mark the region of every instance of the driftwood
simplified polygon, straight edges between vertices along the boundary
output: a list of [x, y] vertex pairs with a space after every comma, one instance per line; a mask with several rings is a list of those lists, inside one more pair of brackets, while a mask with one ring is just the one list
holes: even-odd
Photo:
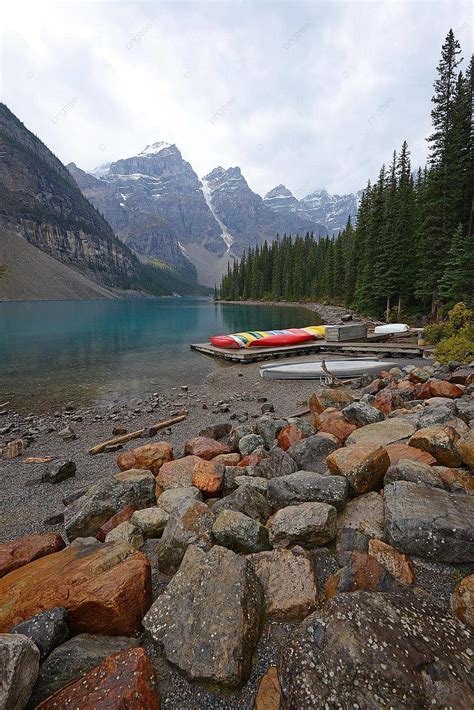
[[338, 387], [343, 385], [343, 382], [335, 376], [331, 374], [326, 365], [325, 360], [322, 360], [321, 365], [322, 370], [325, 372], [327, 376], [324, 381], [325, 385], [329, 387]]
[[292, 414], [285, 418], [289, 419], [292, 418], [296, 418], [300, 417], [305, 416], [311, 413], [311, 411], [312, 410], [308, 409], [303, 410], [303, 411]]
[[103, 452], [107, 447], [126, 442], [143, 437], [144, 435], [153, 436], [159, 431], [182, 421], [187, 417], [187, 412], [167, 420], [162, 421], [155, 424], [150, 427], [146, 427], [130, 433], [116, 437], [96, 445], [89, 450], [90, 455], [94, 455]]
[[39, 464], [48, 463], [54, 460], [54, 457], [50, 456], [45, 456], [47, 457], [29, 457], [25, 458], [23, 462], [29, 464]]
[[0, 405], [0, 409], [4, 409], [3, 408], [8, 406], [11, 402], [12, 401], [7, 401], [1, 404]]

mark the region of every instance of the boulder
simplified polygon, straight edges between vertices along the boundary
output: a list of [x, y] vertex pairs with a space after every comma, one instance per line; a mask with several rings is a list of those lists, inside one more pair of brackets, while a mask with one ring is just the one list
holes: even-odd
[[474, 429], [471, 429], [465, 433], [456, 441], [455, 446], [456, 452], [463, 463], [469, 468], [474, 470]]
[[68, 460], [56, 460], [49, 463], [42, 477], [43, 482], [58, 483], [75, 476], [76, 470], [76, 465], [74, 461]]
[[384, 488], [385, 518], [385, 525], [387, 541], [400, 551], [439, 562], [456, 563], [468, 563], [474, 561], [474, 496], [452, 494], [436, 488], [405, 481], [398, 481]]
[[383, 446], [406, 439], [415, 433], [416, 427], [412, 422], [408, 422], [400, 418], [395, 418], [368, 425], [358, 429], [351, 434], [346, 441], [346, 445], [361, 445], [359, 446], [374, 445]]
[[242, 513], [258, 521], [264, 525], [271, 514], [271, 506], [263, 495], [257, 490], [248, 486], [241, 486], [233, 492], [215, 503], [212, 509], [214, 514], [218, 514], [221, 510], [234, 510]]
[[132, 635], [139, 629], [141, 620], [151, 603], [151, 570], [149, 561], [144, 555], [121, 543], [106, 543], [101, 545], [70, 547], [34, 561], [12, 572], [0, 581], [0, 631], [8, 631], [15, 625], [46, 609], [53, 607], [64, 607], [68, 613], [68, 625], [72, 632], [88, 631], [98, 633]]
[[110, 532], [120, 524], [129, 520], [137, 509], [135, 505], [128, 505], [120, 511], [114, 515], [101, 526], [95, 537], [100, 541], [104, 542], [109, 532]]
[[203, 493], [210, 496], [214, 496], [220, 492], [223, 484], [224, 472], [224, 466], [216, 466], [214, 461], [199, 460], [193, 469], [192, 484]]
[[440, 707], [467, 708], [472, 705], [472, 689], [469, 678], [472, 651], [465, 625], [439, 607], [432, 598], [418, 590], [402, 588], [391, 593], [361, 592], [335, 595], [322, 609], [307, 617], [297, 629], [291, 640], [283, 645], [278, 667], [284, 708], [307, 708], [317, 707], [369, 708], [423, 708]]
[[123, 471], [131, 469], [139, 469], [151, 471], [155, 477], [163, 464], [173, 459], [173, 450], [171, 446], [168, 442], [163, 441], [161, 442], [151, 443], [125, 451], [117, 456], [117, 465]]
[[330, 454], [326, 460], [329, 471], [338, 476], [344, 476], [348, 481], [353, 491], [360, 494], [382, 488], [383, 478], [390, 464], [389, 456], [385, 448], [381, 446], [368, 444], [363, 446], [348, 446], [337, 450]]
[[151, 507], [134, 512], [129, 521], [140, 530], [144, 539], [160, 537], [169, 519], [169, 514], [159, 507]]
[[325, 475], [306, 471], [298, 471], [291, 474], [272, 479], [268, 482], [267, 491], [267, 498], [274, 509], [278, 509], [307, 502], [323, 502], [334, 506], [337, 510], [341, 510], [345, 505], [348, 497], [349, 488], [347, 480], [340, 476]]
[[368, 552], [368, 541], [374, 537], [384, 538], [384, 510], [383, 497], [374, 491], [360, 496], [348, 502], [343, 512], [338, 515], [337, 525], [338, 531], [338, 541], [337, 546], [339, 554], [344, 561], [349, 552], [356, 549], [364, 552]]
[[253, 652], [259, 636], [261, 614], [263, 603], [263, 589], [250, 563], [246, 558], [220, 546], [215, 546], [207, 553], [193, 545], [188, 548], [181, 565], [164, 592], [157, 599], [143, 621], [145, 627], [163, 648], [166, 658], [193, 680], [209, 681], [230, 686], [237, 686], [249, 677]]
[[444, 489], [445, 485], [436, 467], [417, 461], [413, 461], [408, 459], [401, 459], [398, 464], [391, 466], [385, 474], [384, 485], [388, 485], [397, 481], [408, 481]]
[[357, 402], [352, 402], [342, 409], [342, 413], [347, 421], [353, 424], [357, 427], [361, 427], [381, 421], [384, 419], [383, 413], [378, 409], [363, 401], [359, 401]]
[[409, 440], [409, 445], [427, 452], [431, 454], [436, 460], [441, 465], [457, 467], [461, 464], [461, 459], [456, 450], [456, 442], [460, 438], [458, 432], [451, 426], [439, 425], [418, 430]]
[[426, 464], [430, 466], [436, 464], [436, 460], [432, 455], [427, 452], [402, 443], [390, 444], [385, 447], [389, 457], [391, 466], [398, 464], [403, 459], [409, 459], [409, 460]]
[[42, 662], [51, 652], [55, 648], [67, 640], [69, 636], [69, 631], [67, 623], [67, 611], [62, 607], [53, 607], [30, 618], [18, 624], [11, 629], [11, 634], [21, 634], [31, 639], [40, 652], [40, 661]]
[[474, 574], [472, 574], [463, 578], [456, 587], [451, 597], [450, 602], [451, 609], [454, 615], [456, 616], [467, 625], [474, 628]]
[[334, 507], [323, 503], [313, 502], [282, 508], [271, 517], [267, 525], [269, 532], [270, 541], [273, 547], [287, 547], [291, 545], [298, 544], [305, 548], [311, 548], [327, 544], [336, 538], [336, 521], [337, 513]]
[[245, 554], [258, 552], [270, 549], [268, 534], [268, 530], [258, 522], [244, 514], [233, 510], [222, 510], [218, 515], [212, 527], [212, 535], [217, 544], [230, 549], [236, 552]]
[[231, 453], [232, 449], [227, 445], [207, 437], [198, 436], [188, 441], [185, 445], [184, 451], [185, 455], [197, 456], [206, 460], [210, 460], [221, 454]]
[[393, 590], [397, 585], [396, 580], [380, 562], [373, 557], [364, 552], [355, 550], [350, 553], [347, 565], [337, 570], [334, 574], [330, 575], [326, 583], [325, 594], [326, 599], [330, 599], [337, 594], [342, 593], [352, 593], [357, 591], [386, 592]]
[[165, 463], [162, 466], [156, 478], [156, 493], [157, 497], [163, 492], [170, 489], [181, 488], [188, 488], [192, 486], [192, 482], [194, 467], [203, 460], [197, 456], [191, 455]]
[[257, 434], [263, 439], [265, 445], [269, 450], [273, 445], [275, 440], [280, 431], [287, 426], [287, 421], [282, 419], [275, 419], [267, 414], [258, 418], [256, 421], [255, 429]]
[[451, 373], [450, 378], [450, 382], [457, 384], [468, 385], [474, 382], [474, 369], [471, 367], [460, 367]]
[[298, 468], [297, 464], [291, 457], [291, 456], [280, 448], [276, 447], [270, 451], [270, 455], [262, 460], [256, 467], [256, 471], [258, 475], [264, 478], [269, 479], [295, 472]]
[[229, 445], [233, 451], [238, 450], [239, 446], [240, 439], [247, 435], [255, 433], [255, 427], [249, 424], [243, 424], [232, 427], [229, 436]]
[[236, 466], [241, 462], [241, 458], [239, 453], [227, 453], [225, 454], [220, 454], [212, 459], [212, 463], [216, 466]]
[[144, 543], [144, 538], [140, 528], [136, 526], [129, 521], [125, 521], [113, 528], [106, 536], [106, 542], [120, 542], [125, 543], [136, 549], [140, 549]]
[[252, 454], [253, 452], [261, 447], [264, 447], [264, 441], [262, 437], [256, 434], [251, 433], [244, 436], [240, 439], [238, 445], [239, 451], [242, 456], [246, 456]]
[[339, 388], [330, 388], [320, 387], [311, 394], [308, 403], [310, 410], [313, 414], [319, 414], [329, 407], [332, 407], [338, 410], [341, 410], [352, 402], [353, 397], [349, 390], [343, 387]]
[[267, 616], [280, 619], [293, 619], [306, 617], [317, 605], [318, 593], [317, 580], [313, 563], [308, 553], [300, 547], [296, 546], [291, 549], [280, 549], [253, 554], [248, 557], [262, 585], [264, 592]]
[[296, 463], [299, 470], [311, 471], [318, 473], [323, 473], [327, 470], [326, 461], [327, 456], [339, 447], [339, 441], [333, 436], [329, 434], [317, 434], [301, 441], [293, 445], [287, 452]]
[[169, 514], [186, 499], [198, 500], [202, 500], [202, 493], [195, 487], [193, 485], [176, 488], [171, 488], [163, 491], [157, 499], [157, 506]]
[[211, 425], [203, 429], [199, 432], [199, 436], [213, 439], [218, 440], [228, 436], [232, 428], [231, 422], [223, 422]]
[[278, 443], [281, 449], [286, 451], [294, 444], [303, 439], [304, 439], [304, 435], [302, 431], [294, 425], [290, 424], [281, 430], [278, 435]]
[[246, 485], [250, 487], [255, 489], [263, 495], [265, 496], [267, 492], [268, 484], [268, 480], [262, 477], [256, 476], [243, 475], [235, 476], [235, 483], [237, 487]]
[[368, 554], [375, 559], [398, 581], [403, 584], [409, 585], [415, 583], [415, 576], [412, 563], [408, 556], [399, 552], [389, 545], [382, 541], [377, 539], [371, 539], [368, 544]]
[[406, 401], [406, 391], [390, 389], [384, 389], [376, 395], [372, 405], [384, 415], [387, 415], [391, 412], [398, 409], [403, 409]]
[[180, 506], [173, 509], [156, 549], [157, 560], [160, 571], [170, 574], [174, 573], [179, 566], [189, 545], [192, 544], [208, 551], [212, 545], [211, 531], [215, 517], [206, 504], [202, 502], [189, 499], [182, 502]]
[[315, 435], [317, 433], [315, 428], [311, 422], [301, 417], [290, 417], [285, 421], [289, 424], [294, 426], [302, 432], [304, 438]]
[[326, 433], [335, 436], [341, 446], [342, 446], [347, 438], [357, 427], [353, 424], [347, 421], [343, 413], [335, 408], [328, 408], [320, 414], [315, 416], [315, 426], [320, 433]]
[[277, 668], [274, 666], [270, 666], [260, 680], [258, 686], [255, 699], [255, 710], [280, 710], [281, 704], [281, 690], [279, 681]]
[[469, 425], [474, 419], [474, 398], [470, 397], [472, 398], [466, 399], [460, 399], [456, 400], [455, 405], [455, 410], [456, 416], [460, 418], [464, 421]]
[[65, 531], [69, 540], [79, 537], [95, 536], [103, 524], [128, 505], [132, 505], [137, 508], [148, 507], [155, 504], [156, 500], [155, 491], [155, 478], [150, 471], [132, 469], [118, 474], [110, 478], [104, 478], [89, 488], [86, 493], [68, 506], [65, 512]]
[[474, 476], [466, 470], [441, 466], [432, 467], [440, 477], [446, 489], [453, 493], [462, 493], [470, 495], [474, 495]]
[[408, 375], [408, 380], [413, 383], [423, 383], [430, 379], [431, 375], [430, 371], [424, 368], [420, 367], [416, 367], [410, 371]]
[[80, 679], [87, 673], [98, 665], [106, 658], [112, 654], [138, 645], [138, 639], [119, 636], [114, 637], [101, 635], [79, 634], [54, 649], [41, 665], [39, 675], [30, 702], [30, 707], [36, 707], [39, 703], [70, 683]]
[[26, 636], [18, 634], [0, 634], [0, 667], [1, 671], [0, 684], [0, 708], [7, 710], [23, 710], [26, 706], [37, 678], [39, 667], [39, 660], [40, 654], [38, 649], [31, 639]]
[[139, 710], [143, 708], [150, 710], [159, 710], [160, 704], [157, 691], [155, 674], [151, 662], [143, 648], [136, 647], [123, 650], [108, 657], [98, 666], [89, 671], [84, 677], [68, 685], [46, 699], [37, 706], [39, 710], [57, 710], [68, 707], [81, 708], [94, 708], [94, 710], [108, 710], [112, 708], [128, 708], [132, 710]]
[[65, 542], [59, 534], [53, 533], [47, 533], [45, 534], [33, 535], [0, 544], [0, 578], [12, 571], [37, 559], [58, 551], [65, 547]]
[[431, 396], [436, 397], [444, 397], [454, 399], [461, 397], [463, 395], [464, 389], [458, 385], [451, 382], [440, 380], [430, 380], [430, 390]]

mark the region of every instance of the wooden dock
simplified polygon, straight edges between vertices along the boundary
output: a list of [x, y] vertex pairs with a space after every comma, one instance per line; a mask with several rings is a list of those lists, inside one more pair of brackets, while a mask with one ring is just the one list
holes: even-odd
[[191, 350], [213, 357], [236, 363], [245, 364], [265, 360], [314, 354], [318, 353], [351, 354], [363, 355], [361, 354], [383, 355], [389, 357], [426, 357], [431, 354], [432, 348], [408, 342], [398, 342], [394, 340], [388, 340], [384, 342], [372, 342], [369, 335], [369, 340], [362, 342], [328, 342], [324, 340], [313, 341], [291, 346], [277, 347], [254, 347], [239, 349], [229, 349], [219, 348], [209, 343], [190, 344]]

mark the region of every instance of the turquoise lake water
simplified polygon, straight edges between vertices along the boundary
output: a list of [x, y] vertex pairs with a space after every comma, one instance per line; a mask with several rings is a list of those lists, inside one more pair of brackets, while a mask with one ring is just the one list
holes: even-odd
[[85, 402], [117, 396], [150, 392], [162, 386], [199, 383], [217, 367], [229, 366], [189, 350], [189, 343], [207, 341], [209, 335], [227, 333], [250, 329], [267, 329], [304, 326], [321, 322], [315, 315], [302, 308], [281, 306], [218, 304], [202, 299], [153, 299], [0, 303], [0, 403], [8, 395], [13, 395], [16, 403], [28, 397], [29, 405], [80, 400]]

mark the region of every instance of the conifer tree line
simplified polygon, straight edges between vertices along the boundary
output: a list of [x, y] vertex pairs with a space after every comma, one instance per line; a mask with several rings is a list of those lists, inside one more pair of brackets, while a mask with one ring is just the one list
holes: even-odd
[[355, 308], [365, 314], [400, 318], [402, 313], [411, 314], [437, 313], [441, 306], [463, 301], [472, 306], [474, 297], [474, 54], [463, 72], [458, 69], [462, 61], [460, 45], [451, 29], [442, 47], [432, 102], [432, 133], [429, 139], [429, 164], [413, 173], [409, 148], [405, 140], [398, 153], [394, 152], [389, 166], [383, 165], [374, 184], [368, 183], [359, 203], [356, 225], [349, 221], [336, 238], [327, 237], [316, 240], [312, 234], [278, 237], [270, 244], [249, 248], [240, 261], [229, 267], [217, 295], [221, 299], [323, 300]]

